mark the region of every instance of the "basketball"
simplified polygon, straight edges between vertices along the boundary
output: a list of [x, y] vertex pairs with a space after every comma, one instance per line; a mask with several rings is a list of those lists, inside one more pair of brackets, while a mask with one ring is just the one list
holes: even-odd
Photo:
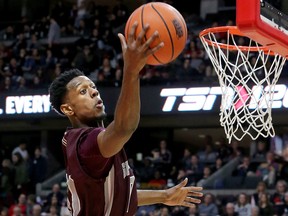
[[177, 10], [172, 6], [166, 3], [160, 2], [152, 2], [143, 5], [134, 10], [130, 16], [126, 24], [125, 29], [125, 36], [127, 40], [128, 35], [133, 24], [136, 20], [138, 22], [138, 26], [136, 30], [136, 35], [138, 35], [146, 24], [150, 24], [150, 29], [146, 32], [145, 39], [149, 39], [156, 30], [159, 32], [159, 41], [157, 38], [150, 46], [151, 49], [160, 42], [164, 42], [164, 47], [163, 47], [147, 59], [147, 64], [152, 65], [161, 65], [166, 64], [176, 59], [183, 50], [185, 46], [187, 39], [187, 28], [186, 23], [183, 17], [178, 10]]

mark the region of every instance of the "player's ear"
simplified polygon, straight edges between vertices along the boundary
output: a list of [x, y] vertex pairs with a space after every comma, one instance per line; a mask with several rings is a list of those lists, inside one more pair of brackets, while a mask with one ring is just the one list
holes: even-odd
[[70, 116], [74, 114], [74, 112], [72, 108], [72, 107], [67, 104], [62, 104], [60, 107], [61, 110], [66, 116]]

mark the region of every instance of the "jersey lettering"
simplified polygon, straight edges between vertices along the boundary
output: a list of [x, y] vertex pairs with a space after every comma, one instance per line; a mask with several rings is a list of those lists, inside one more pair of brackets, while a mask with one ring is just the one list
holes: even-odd
[[130, 175], [130, 168], [128, 162], [129, 161], [126, 161], [121, 164], [122, 165], [123, 177], [124, 179], [125, 177]]

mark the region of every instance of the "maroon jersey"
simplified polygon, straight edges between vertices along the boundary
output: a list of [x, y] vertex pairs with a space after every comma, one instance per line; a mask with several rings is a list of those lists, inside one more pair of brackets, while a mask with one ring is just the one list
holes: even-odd
[[62, 140], [62, 145], [66, 166], [66, 172], [68, 191], [68, 207], [73, 216], [131, 216], [135, 214], [137, 210], [137, 194], [135, 181], [135, 177], [128, 163], [125, 151], [122, 150], [111, 158], [104, 158], [100, 152], [97, 141], [97, 136], [105, 128], [79, 128], [75, 129], [67, 129]]

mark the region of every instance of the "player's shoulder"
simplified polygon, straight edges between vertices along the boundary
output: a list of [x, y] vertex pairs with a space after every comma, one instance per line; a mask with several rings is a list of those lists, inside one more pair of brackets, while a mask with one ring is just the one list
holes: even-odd
[[104, 130], [103, 128], [99, 127], [90, 127], [76, 128], [68, 127], [65, 132], [64, 134], [65, 136], [74, 134], [73, 135], [77, 134], [79, 135], [84, 134], [88, 135], [86, 134], [95, 133], [99, 133], [103, 130]]

